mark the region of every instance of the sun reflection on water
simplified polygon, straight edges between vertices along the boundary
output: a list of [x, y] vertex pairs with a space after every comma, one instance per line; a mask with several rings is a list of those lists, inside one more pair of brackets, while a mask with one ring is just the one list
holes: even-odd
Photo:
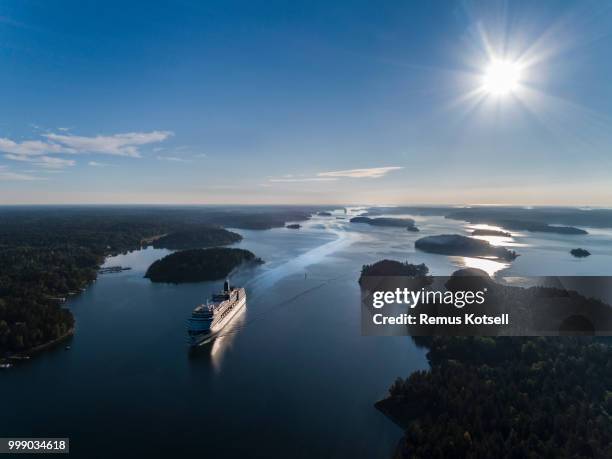
[[[466, 226], [467, 231], [469, 232], [471, 237], [488, 242], [494, 246], [523, 247], [527, 247], [528, 244], [516, 242], [516, 238], [522, 236], [522, 234], [517, 232], [507, 230], [501, 227], [487, 224], [471, 224]], [[509, 236], [487, 235], [472, 235], [472, 230], [485, 230], [498, 231], [511, 234]]]
[[503, 262], [496, 259], [483, 258], [461, 257], [451, 257], [452, 262], [462, 268], [472, 268], [479, 269], [484, 271], [490, 276], [494, 276], [498, 272], [509, 267], [510, 265], [509, 263]]
[[221, 335], [216, 338], [212, 344], [210, 354], [213, 367], [219, 372], [221, 365], [224, 354], [231, 348], [235, 339], [236, 335], [244, 324], [246, 315], [245, 317], [246, 306], [241, 308], [232, 319], [230, 324], [222, 330]]

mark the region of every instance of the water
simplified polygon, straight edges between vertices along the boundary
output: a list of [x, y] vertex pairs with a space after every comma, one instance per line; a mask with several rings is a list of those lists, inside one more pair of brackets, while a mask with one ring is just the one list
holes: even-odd
[[[0, 436], [70, 436], [72, 457], [165, 457], [196, 454], [209, 457], [354, 457], [389, 458], [402, 432], [373, 407], [374, 402], [383, 397], [395, 378], [427, 367], [425, 352], [405, 337], [361, 337], [358, 276], [362, 264], [388, 258], [427, 263], [434, 274], [445, 275], [462, 266], [478, 266], [498, 275], [612, 274], [612, 234], [601, 229], [588, 236], [516, 234], [509, 240], [491, 241], [513, 247], [522, 255], [511, 265], [485, 260], [425, 254], [414, 250], [414, 240], [425, 235], [447, 233], [468, 234], [472, 225], [436, 217], [416, 217], [421, 232], [415, 234], [395, 228], [377, 228], [323, 217], [307, 222], [301, 230], [276, 229], [267, 231], [236, 230], [245, 237], [238, 247], [247, 248], [267, 261], [263, 266], [239, 272], [233, 278], [233, 284], [247, 286], [248, 306], [222, 338], [194, 353], [186, 346], [185, 322], [194, 306], [222, 287], [220, 282], [175, 285], [153, 284], [142, 276], [147, 267], [169, 251], [148, 249], [108, 259], [106, 264], [132, 266], [132, 271], [100, 276], [97, 282], [68, 304], [77, 319], [77, 330], [68, 352], [61, 346], [0, 375], [3, 414], [0, 418]], [[570, 248], [587, 247], [594, 255], [584, 260], [572, 259]]]

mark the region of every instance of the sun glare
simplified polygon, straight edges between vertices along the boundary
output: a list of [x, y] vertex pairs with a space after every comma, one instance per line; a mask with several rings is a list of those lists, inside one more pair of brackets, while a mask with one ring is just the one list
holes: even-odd
[[494, 60], [488, 66], [483, 76], [482, 89], [487, 93], [492, 95], [501, 96], [507, 95], [517, 90], [520, 84], [521, 78], [521, 68], [519, 64], [514, 62], [499, 60]]

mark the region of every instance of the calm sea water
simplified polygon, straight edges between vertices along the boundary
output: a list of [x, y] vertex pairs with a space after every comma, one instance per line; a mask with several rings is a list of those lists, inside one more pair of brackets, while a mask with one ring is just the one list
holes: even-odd
[[[589, 236], [515, 234], [509, 239], [489, 239], [494, 243], [513, 247], [522, 255], [511, 265], [484, 260], [423, 254], [414, 250], [414, 240], [426, 234], [467, 233], [473, 226], [436, 217], [416, 218], [422, 232], [416, 234], [394, 228], [375, 228], [334, 218], [316, 217], [299, 230], [279, 229], [264, 231], [238, 230], [245, 238], [238, 246], [249, 249], [267, 261], [265, 265], [235, 274], [232, 283], [248, 288], [248, 306], [227, 332], [213, 344], [190, 353], [185, 339], [185, 323], [193, 307], [221, 288], [221, 282], [175, 285], [153, 284], [142, 277], [148, 265], [168, 251], [148, 249], [108, 259], [106, 265], [132, 266], [132, 271], [100, 276], [97, 282], [68, 304], [77, 319], [77, 330], [68, 352], [61, 346], [0, 374], [1, 407], [0, 436], [70, 436], [72, 457], [170, 457], [174, 455], [218, 457], [350, 457], [389, 458], [402, 432], [373, 407], [396, 377], [427, 367], [425, 352], [405, 337], [361, 337], [358, 277], [362, 264], [388, 258], [426, 263], [434, 274], [446, 275], [459, 267], [474, 266], [499, 275], [612, 275], [612, 231], [594, 229]], [[584, 246], [594, 254], [581, 261], [570, 256], [569, 249]]]

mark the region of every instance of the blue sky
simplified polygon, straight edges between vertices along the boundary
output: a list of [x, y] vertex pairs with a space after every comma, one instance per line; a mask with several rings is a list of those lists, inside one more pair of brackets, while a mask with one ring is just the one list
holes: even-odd
[[[612, 6], [602, 2], [496, 2], [230, 1], [116, 2], [19, 0], [0, 3], [0, 203], [366, 203], [370, 204], [475, 203], [612, 205], [612, 58]], [[503, 96], [486, 93], [482, 82], [492, 59], [521, 64], [520, 88]]]

